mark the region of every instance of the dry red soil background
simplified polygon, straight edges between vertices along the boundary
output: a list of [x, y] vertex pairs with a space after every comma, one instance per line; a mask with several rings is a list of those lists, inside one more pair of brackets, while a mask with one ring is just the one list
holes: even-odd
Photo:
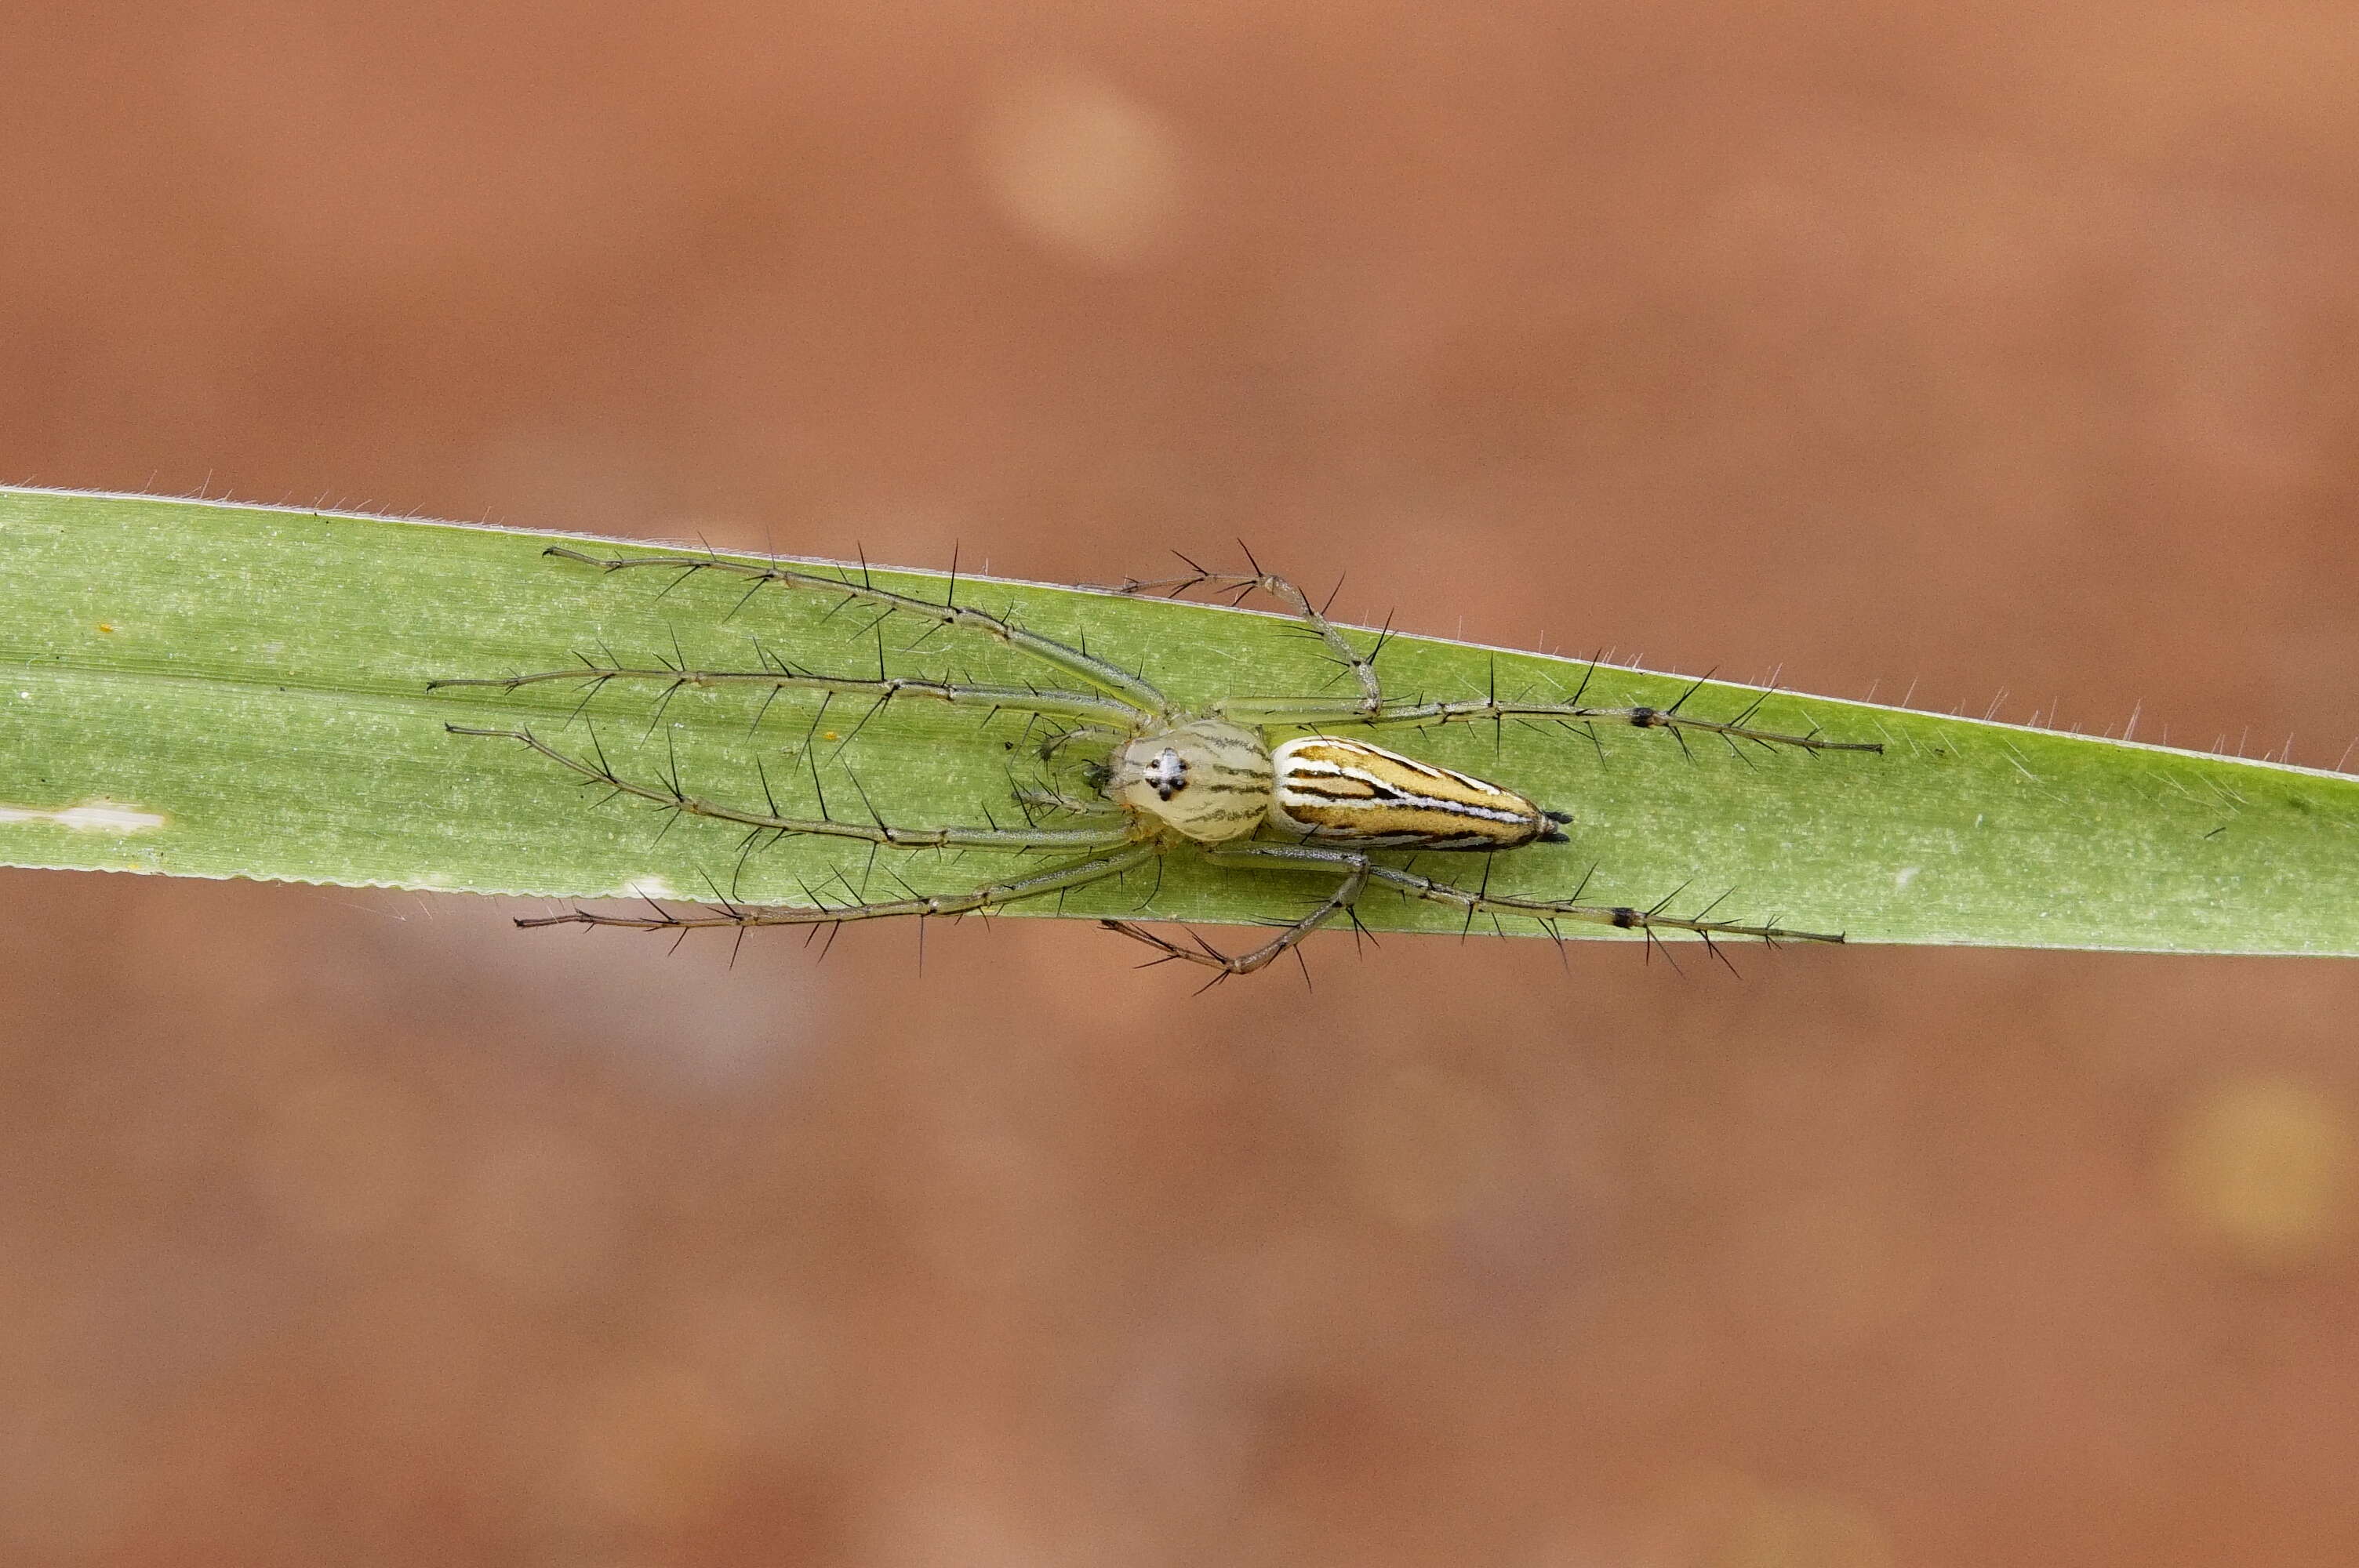
[[[831, 957], [513, 931], [490, 900], [5, 871], [0, 906], [0, 1540], [12, 1564], [2328, 1564], [2359, 1552], [2359, 969], [2343, 963], [1864, 949], [1754, 956], [1743, 981], [1532, 942], [1315, 941], [1315, 995], [1284, 971], [1207, 994], [1082, 924], [969, 925], [848, 932]], [[683, 4], [662, 7], [27, 6], [0, 60], [0, 464], [11, 480], [332, 503], [931, 564], [1099, 582], [1243, 535], [1307, 579], [1351, 572], [1343, 610], [1506, 644], [1602, 644], [1830, 690], [2029, 716], [2274, 748], [2330, 766], [2358, 727], [2359, 15], [2304, 5], [1349, 5]]]

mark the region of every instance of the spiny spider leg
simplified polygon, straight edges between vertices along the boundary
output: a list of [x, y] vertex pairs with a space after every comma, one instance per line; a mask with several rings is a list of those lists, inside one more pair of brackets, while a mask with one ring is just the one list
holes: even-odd
[[833, 905], [818, 903], [806, 906], [745, 906], [724, 901], [693, 915], [675, 914], [658, 906], [649, 915], [623, 915], [577, 908], [560, 915], [516, 918], [517, 926], [535, 927], [570, 924], [684, 932], [696, 929], [800, 925], [817, 926], [853, 921], [912, 915], [923, 917], [973, 914], [1027, 898], [1065, 891], [1125, 875], [1159, 854], [1155, 845], [1139, 845], [1074, 864], [986, 884], [963, 892]]
[[1081, 816], [1103, 816], [1122, 815], [1120, 806], [1101, 797], [1082, 797], [1050, 788], [1017, 785], [1010, 791], [1018, 805], [1026, 808], [1059, 812]]
[[1209, 572], [1183, 554], [1178, 557], [1190, 568], [1189, 575], [1157, 580], [1126, 579], [1114, 591], [1129, 594], [1163, 592], [1173, 599], [1201, 587], [1214, 592], [1234, 591], [1234, 604], [1256, 589], [1281, 601], [1325, 644], [1336, 660], [1352, 673], [1363, 694], [1356, 703], [1327, 705], [1356, 714], [1374, 715], [1385, 705], [1374, 663], [1390, 634], [1389, 629], [1379, 634], [1375, 649], [1363, 655], [1308, 598], [1302, 589], [1289, 580], [1263, 571], [1240, 540], [1240, 546], [1254, 571], [1243, 575]]
[[1788, 940], [1841, 944], [1843, 935], [1794, 931], [1780, 927], [1666, 915], [1661, 903], [1644, 909], [1537, 899], [1465, 889], [1436, 879], [1375, 862], [1365, 853], [1304, 845], [1240, 843], [1206, 847], [1204, 857], [1214, 864], [1275, 870], [1315, 870], [1339, 873], [1419, 898], [1481, 914], [1522, 915], [1543, 921], [1570, 920], [1642, 931], [1672, 930], [1713, 936], [1745, 936], [1769, 942]]
[[1352, 704], [1287, 698], [1231, 699], [1212, 705], [1222, 716], [1247, 724], [1314, 727], [1340, 723], [1389, 724], [1471, 722], [1531, 718], [1555, 719], [1576, 730], [1594, 719], [1669, 730], [1675, 738], [1689, 730], [1767, 745], [1786, 745], [1811, 752], [1829, 751], [1882, 752], [1882, 742], [1842, 742], [1823, 739], [1815, 731], [1798, 735], [1756, 729], [1745, 722], [1760, 702], [1758, 698], [1734, 720], [1720, 721], [1689, 716], [1680, 708], [1705, 683], [1699, 679], [1668, 707], [1590, 705], [1578, 701], [1549, 703], [1485, 697], [1444, 701], [1388, 702], [1374, 714]]
[[702, 557], [602, 557], [564, 546], [550, 546], [543, 553], [592, 566], [608, 572], [642, 568], [669, 568], [684, 576], [709, 571], [745, 578], [758, 586], [768, 583], [844, 597], [845, 601], [881, 606], [886, 614], [906, 613], [944, 627], [976, 629], [1117, 697], [1131, 718], [1162, 718], [1171, 713], [1170, 704], [1152, 684], [1104, 660], [996, 616], [952, 602], [938, 603], [875, 587], [864, 581], [790, 568], [781, 565], [735, 561], [716, 556]]
[[617, 793], [653, 802], [674, 812], [734, 823], [778, 835], [814, 835], [844, 838], [904, 848], [978, 848], [1024, 850], [1108, 849], [1135, 837], [1128, 827], [1075, 829], [977, 827], [908, 828], [831, 818], [798, 818], [741, 809], [687, 795], [674, 784], [650, 785], [624, 779], [601, 758], [595, 761], [579, 758], [553, 747], [527, 730], [445, 725], [451, 734], [511, 739], [574, 772]]
[[1256, 972], [1295, 946], [1338, 914], [1348, 913], [1368, 883], [1368, 867], [1363, 866], [1348, 871], [1343, 882], [1327, 900], [1260, 946], [1235, 957], [1223, 955], [1190, 932], [1196, 946], [1182, 946], [1135, 923], [1113, 919], [1100, 920], [1101, 926], [1152, 946], [1163, 955], [1140, 967], [1150, 967], [1177, 959], [1222, 970], [1212, 984], [1230, 976]]
[[497, 677], [443, 678], [428, 682], [429, 690], [451, 687], [493, 687], [511, 690], [532, 684], [575, 681], [598, 685], [615, 680], [666, 682], [673, 688], [694, 687], [809, 689], [838, 694], [875, 696], [880, 705], [900, 697], [920, 697], [956, 705], [983, 706], [1125, 725], [1137, 719], [1137, 710], [1125, 702], [1088, 694], [1020, 687], [971, 685], [909, 678], [842, 678], [782, 669], [749, 672], [704, 671], [666, 667], [640, 668], [586, 665], [582, 667]]
[[1117, 744], [1130, 737], [1133, 730], [1093, 724], [1082, 723], [1060, 731], [1050, 736], [1038, 747], [1038, 755], [1043, 762], [1051, 761], [1066, 746], [1081, 741], [1089, 741]]

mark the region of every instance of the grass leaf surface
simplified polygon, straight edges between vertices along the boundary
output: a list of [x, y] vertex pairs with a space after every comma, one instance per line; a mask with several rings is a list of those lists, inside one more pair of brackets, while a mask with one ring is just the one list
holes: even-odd
[[[875, 675], [880, 652], [869, 617], [814, 595], [646, 570], [609, 575], [543, 556], [551, 535], [294, 510], [17, 489], [0, 491], [0, 864], [588, 898], [697, 894], [715, 881], [751, 902], [804, 902], [807, 889], [947, 892], [1041, 862], [995, 852], [887, 851], [805, 837], [740, 858], [740, 829], [613, 801], [515, 744], [450, 736], [443, 724], [526, 724], [560, 746], [602, 745], [619, 773], [657, 780], [675, 764], [692, 792], [760, 807], [765, 771], [784, 811], [875, 812], [899, 826], [1013, 821], [1009, 773], [1031, 771], [1022, 719], [896, 703], [860, 724], [862, 704], [736, 692], [606, 688], [586, 705], [571, 687], [428, 692], [428, 680], [607, 663], [756, 669], [755, 644], [822, 673]], [[1572, 842], [1499, 856], [1495, 890], [1563, 897], [1595, 866], [1589, 898], [1685, 912], [1725, 892], [1716, 915], [1848, 934], [1852, 940], [2325, 955], [2359, 953], [2359, 777], [1784, 693], [1767, 699], [1759, 723], [1886, 743], [1883, 756], [1764, 752], [1617, 727], [1589, 740], [1550, 726], [1376, 731], [1381, 743], [1495, 780], [1573, 815]], [[959, 599], [1136, 668], [1182, 701], [1330, 690], [1335, 668], [1281, 619], [1212, 607], [962, 577]], [[1176, 853], [1161, 876], [1072, 894], [1062, 912], [1237, 923], [1299, 914], [1330, 885], [1323, 878], [1217, 871]], [[1569, 695], [1584, 663], [1395, 635], [1379, 664], [1390, 694], [1445, 697], [1502, 696]], [[890, 622], [881, 630], [890, 674], [1007, 684], [1052, 682], [1053, 674], [980, 636]], [[1588, 687], [1591, 701], [1669, 703], [1686, 680], [1606, 666]], [[1363, 915], [1376, 929], [1457, 929], [1450, 911], [1371, 895]], [[1742, 709], [1753, 688], [1708, 686], [1690, 705], [1707, 718]], [[876, 581], [939, 600], [940, 575], [894, 571]], [[1428, 854], [1418, 870], [1479, 880], [1478, 860]], [[1046, 900], [1009, 914], [1058, 914]]]

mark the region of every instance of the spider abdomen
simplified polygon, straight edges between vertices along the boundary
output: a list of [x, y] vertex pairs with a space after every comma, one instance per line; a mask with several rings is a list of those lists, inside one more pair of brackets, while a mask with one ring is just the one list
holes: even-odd
[[1479, 850], [1509, 849], [1538, 841], [1561, 840], [1552, 824], [1564, 818], [1497, 784], [1361, 741], [1313, 736], [1285, 741], [1271, 753], [1276, 777], [1266, 817], [1271, 827], [1288, 837], [1351, 843], [1360, 847]]

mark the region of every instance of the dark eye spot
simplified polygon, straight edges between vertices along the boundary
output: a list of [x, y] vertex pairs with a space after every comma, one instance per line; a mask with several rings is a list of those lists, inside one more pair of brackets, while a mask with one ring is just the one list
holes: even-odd
[[1176, 751], [1167, 748], [1149, 763], [1144, 773], [1145, 780], [1156, 792], [1160, 799], [1167, 802], [1187, 786], [1187, 764]]

